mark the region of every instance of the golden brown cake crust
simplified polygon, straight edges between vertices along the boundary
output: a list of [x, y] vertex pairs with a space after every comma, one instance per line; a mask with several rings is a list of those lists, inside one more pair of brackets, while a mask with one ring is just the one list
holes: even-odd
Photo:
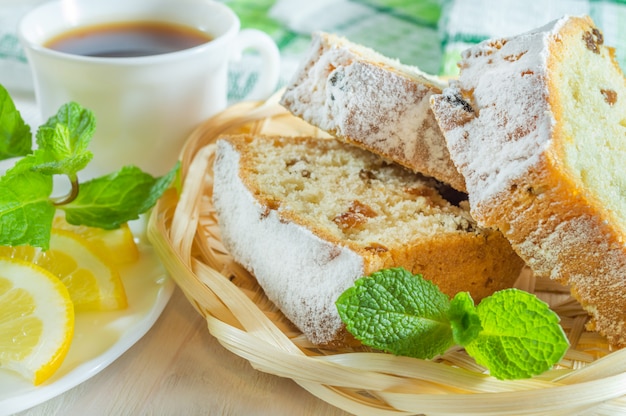
[[451, 297], [461, 291], [469, 291], [476, 303], [498, 290], [512, 287], [525, 263], [510, 250], [510, 243], [498, 232], [491, 230], [481, 230], [480, 233], [449, 234], [426, 241], [409, 241], [405, 246], [391, 248], [388, 252], [375, 254], [361, 251], [366, 263], [366, 275], [384, 268], [403, 267], [415, 274], [420, 274], [437, 284], [442, 291]]
[[579, 193], [575, 192], [576, 186], [554, 163], [546, 158], [524, 177], [512, 184], [510, 193], [503, 194], [496, 210], [483, 207], [477, 215], [486, 220], [481, 222], [500, 228], [516, 250], [537, 276], [549, 277], [571, 287], [573, 295], [590, 314], [593, 318], [589, 327], [605, 335], [611, 344], [618, 347], [626, 346], [624, 322], [626, 322], [626, 248], [623, 243], [623, 237], [617, 229], [602, 218], [602, 209], [590, 203]]

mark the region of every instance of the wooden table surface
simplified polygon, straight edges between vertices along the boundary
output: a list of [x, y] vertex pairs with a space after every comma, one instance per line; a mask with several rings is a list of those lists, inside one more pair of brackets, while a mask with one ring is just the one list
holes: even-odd
[[80, 415], [96, 416], [101, 415], [225, 415], [319, 415], [338, 416], [346, 413], [318, 399], [290, 380], [263, 373], [253, 369], [248, 362], [222, 347], [206, 328], [206, 321], [194, 310], [180, 290], [176, 289], [170, 301], [156, 323], [147, 334], [117, 360], [92, 378], [61, 395], [30, 409], [16, 414], [22, 416]]

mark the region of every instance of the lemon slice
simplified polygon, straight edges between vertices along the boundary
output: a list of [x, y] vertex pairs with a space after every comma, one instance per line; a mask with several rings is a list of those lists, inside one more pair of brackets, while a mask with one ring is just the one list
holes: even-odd
[[20, 259], [31, 262], [49, 271], [61, 280], [68, 290], [76, 311], [96, 311], [124, 309], [127, 305], [126, 293], [117, 268], [111, 266], [107, 259], [107, 255], [96, 246], [92, 246], [86, 239], [70, 231], [57, 229], [53, 229], [51, 234], [50, 247], [46, 252], [30, 246], [0, 247], [0, 256]]
[[31, 263], [16, 259], [0, 258], [0, 335], [0, 367], [13, 370], [37, 385], [45, 381], [56, 371], [63, 361], [69, 349], [74, 331], [74, 310], [67, 288], [51, 273]]
[[80, 225], [73, 225], [68, 223], [63, 216], [57, 215], [54, 220], [53, 227], [59, 229], [69, 230], [83, 237], [93, 245], [97, 246], [99, 250], [102, 254], [107, 256], [108, 261], [117, 265], [122, 265], [131, 263], [135, 261], [139, 258], [139, 250], [135, 241], [131, 230], [127, 223], [123, 224], [120, 228], [112, 230], [108, 230]]

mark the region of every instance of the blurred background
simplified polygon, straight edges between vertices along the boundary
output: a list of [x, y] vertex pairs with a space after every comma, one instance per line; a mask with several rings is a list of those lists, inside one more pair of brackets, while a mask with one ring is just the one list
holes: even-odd
[[[368, 46], [389, 57], [396, 58], [406, 64], [417, 66], [423, 71], [433, 74], [452, 76], [457, 73], [457, 63], [460, 52], [469, 45], [491, 37], [514, 35], [543, 25], [565, 14], [574, 15], [589, 14], [603, 32], [606, 44], [615, 47], [622, 70], [626, 68], [626, 0], [352, 0], [221, 0], [238, 14], [244, 27], [261, 29], [272, 36], [281, 50], [282, 60], [280, 86], [287, 83], [307, 50], [311, 31], [320, 30], [340, 34], [352, 41]], [[15, 36], [15, 28], [23, 12], [47, 0], [0, 0], [0, 83], [11, 90], [28, 91], [32, 88], [27, 62]], [[244, 96], [256, 80], [257, 56], [247, 54], [232, 65], [229, 87], [229, 98], [232, 103]]]

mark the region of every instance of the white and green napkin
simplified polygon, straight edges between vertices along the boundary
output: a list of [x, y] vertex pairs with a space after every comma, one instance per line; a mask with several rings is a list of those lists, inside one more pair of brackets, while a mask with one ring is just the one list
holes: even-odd
[[[616, 48], [619, 63], [626, 71], [626, 0], [352, 0], [220, 0], [231, 7], [240, 17], [243, 28], [258, 28], [270, 34], [278, 44], [282, 59], [280, 87], [288, 82], [309, 47], [311, 31], [322, 30], [342, 35], [354, 42], [368, 46], [387, 56], [398, 59], [404, 63], [417, 66], [425, 72], [443, 75], [456, 75], [459, 53], [470, 45], [491, 37], [514, 35], [540, 26], [563, 15], [589, 14], [604, 33], [605, 43]], [[26, 59], [16, 37], [17, 21], [25, 11], [47, 0], [2, 0], [0, 4], [0, 83], [13, 90], [32, 90], [32, 84]], [[258, 76], [259, 58], [252, 54], [245, 54], [241, 60], [232, 64], [229, 82], [229, 96], [231, 103], [242, 99], [251, 88]]]
[[[589, 14], [604, 33], [605, 43], [616, 48], [620, 65], [626, 71], [626, 0], [371, 0], [224, 0], [242, 19], [242, 26], [262, 29], [273, 36], [281, 50], [283, 62], [281, 84], [286, 83], [308, 47], [312, 30], [322, 30], [342, 35], [354, 42], [368, 46], [387, 56], [399, 59], [403, 63], [414, 65], [431, 74], [454, 75], [458, 73], [457, 63], [462, 50], [485, 39], [518, 34], [543, 25], [564, 15]], [[235, 98], [243, 96], [254, 79], [254, 61], [241, 61], [237, 68], [238, 78], [230, 85], [231, 97]]]

